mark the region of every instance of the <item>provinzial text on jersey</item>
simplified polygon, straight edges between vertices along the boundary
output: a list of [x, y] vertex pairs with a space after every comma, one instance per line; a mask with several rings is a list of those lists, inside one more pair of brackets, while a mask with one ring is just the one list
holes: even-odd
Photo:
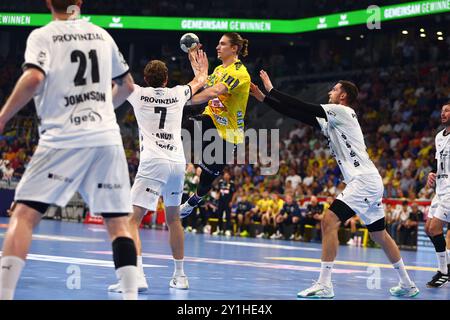
[[90, 92], [64, 97], [65, 101], [65, 107], [78, 104], [87, 101], [100, 101], [105, 102], [106, 100], [106, 94], [101, 92], [92, 91]]
[[178, 98], [160, 99], [152, 97], [143, 96], [142, 95], [141, 100], [148, 103], [166, 104], [174, 104], [179, 102]]
[[86, 33], [84, 34], [70, 34], [54, 35], [53, 37], [53, 41], [54, 43], [59, 42], [82, 41], [88, 41], [99, 40], [104, 41], [103, 35], [98, 33]]

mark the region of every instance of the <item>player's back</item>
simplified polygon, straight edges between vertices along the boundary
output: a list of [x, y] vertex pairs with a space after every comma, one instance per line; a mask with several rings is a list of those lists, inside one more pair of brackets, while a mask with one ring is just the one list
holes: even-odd
[[358, 121], [355, 111], [351, 108], [343, 105], [331, 104], [324, 104], [322, 105], [327, 115], [327, 119], [317, 118], [318, 122], [321, 127], [322, 131], [328, 140], [329, 147], [331, 147], [332, 155], [336, 160], [344, 177], [346, 183], [350, 182], [355, 177], [360, 175], [379, 174], [377, 169], [369, 157], [365, 143], [363, 133]]
[[133, 107], [139, 128], [140, 136], [141, 162], [153, 159], [161, 159], [181, 163], [186, 163], [181, 136], [181, 126], [184, 106], [191, 97], [191, 90], [189, 86], [177, 86], [173, 88], [163, 88], [141, 87], [135, 84], [135, 90], [128, 99]]
[[112, 101], [112, 92], [111, 79], [128, 73], [128, 66], [118, 50], [114, 41], [106, 31], [101, 28], [83, 20], [55, 20], [43, 27], [35, 30], [29, 35], [25, 57], [25, 67], [30, 66], [40, 69], [46, 76], [44, 85], [35, 97], [36, 110], [40, 121], [40, 143], [54, 148], [86, 147], [121, 144], [120, 130], [117, 124]]
[[446, 130], [441, 130], [436, 136], [435, 140], [436, 154], [437, 166], [436, 189], [436, 193], [442, 197], [446, 196], [448, 197], [450, 193], [450, 180], [449, 176], [450, 164], [450, 134], [444, 135]]

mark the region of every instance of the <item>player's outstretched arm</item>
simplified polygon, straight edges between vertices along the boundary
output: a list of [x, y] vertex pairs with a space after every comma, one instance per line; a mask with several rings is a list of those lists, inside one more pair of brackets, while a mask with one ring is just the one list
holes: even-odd
[[229, 91], [228, 90], [226, 86], [222, 83], [219, 83], [215, 85], [206, 89], [192, 97], [191, 102], [190, 104], [193, 105], [202, 104], [207, 102], [212, 99], [216, 98], [220, 95], [224, 94]]
[[274, 88], [268, 75], [264, 70], [260, 70], [260, 76], [266, 89], [268, 92], [268, 96], [274, 98], [284, 104], [288, 107], [302, 110], [304, 112], [313, 115], [314, 117], [325, 118], [326, 120], [326, 114], [324, 109], [320, 105], [308, 103], [296, 98], [281, 92], [275, 89]]
[[269, 92], [273, 89], [273, 85], [267, 73], [263, 70], [260, 71], [260, 76], [263, 82], [263, 84], [267, 92]]
[[320, 129], [318, 122], [315, 116], [307, 113], [303, 112], [303, 110], [295, 107], [294, 108], [286, 105], [275, 99], [270, 96], [264, 95], [257, 85], [251, 83], [250, 88], [250, 94], [255, 97], [258, 101], [263, 102], [268, 105], [273, 109], [278, 112], [289, 117], [302, 122], [306, 124], [314, 127]]
[[112, 91], [112, 95], [114, 108], [116, 108], [123, 104], [131, 93], [134, 91], [134, 81], [130, 73], [128, 73], [121, 78], [117, 78], [113, 80], [114, 85]]
[[2, 133], [8, 121], [30, 101], [45, 79], [45, 75], [41, 71], [36, 68], [27, 68], [17, 82], [13, 91], [3, 107], [0, 112], [0, 133]]

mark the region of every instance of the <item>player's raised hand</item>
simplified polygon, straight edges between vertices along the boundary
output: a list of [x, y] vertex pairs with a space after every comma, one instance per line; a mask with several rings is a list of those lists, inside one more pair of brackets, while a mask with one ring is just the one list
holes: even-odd
[[198, 62], [198, 54], [202, 47], [201, 43], [200, 45], [199, 43], [196, 47], [189, 49], [188, 53], [188, 57], [190, 61], [192, 67], [194, 71], [194, 74], [198, 75], [197, 74], [196, 72], [200, 72], [200, 66]]
[[263, 70], [260, 71], [260, 76], [263, 82], [265, 88], [269, 93], [273, 88], [273, 86], [271, 81], [267, 73]]
[[207, 56], [205, 52], [201, 49], [200, 48], [197, 52], [197, 61], [199, 68], [200, 72], [204, 74], [208, 75], [209, 64]]
[[428, 176], [427, 183], [427, 187], [429, 188], [433, 188], [435, 184], [436, 180], [436, 173], [430, 172]]
[[206, 83], [208, 76], [208, 72], [209, 64], [208, 59], [205, 52], [200, 49], [196, 51], [196, 53], [192, 56], [193, 62], [192, 61], [191, 64], [194, 70], [194, 73], [197, 80], [199, 82], [203, 85]]
[[250, 95], [251, 95], [257, 99], [258, 101], [262, 102], [264, 100], [265, 96], [258, 86], [253, 83], [251, 83], [250, 86]]

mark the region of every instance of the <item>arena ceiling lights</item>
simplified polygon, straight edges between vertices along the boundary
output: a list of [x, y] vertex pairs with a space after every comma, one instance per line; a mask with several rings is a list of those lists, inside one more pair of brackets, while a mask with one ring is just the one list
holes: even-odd
[[[363, 25], [374, 20], [375, 15], [381, 22], [442, 13], [450, 11], [450, 0], [431, 0], [427, 1], [419, 1], [381, 7], [378, 13], [367, 9], [293, 20], [236, 19], [206, 18], [166, 17], [126, 16], [83, 15], [82, 18], [102, 27], [110, 29], [130, 29], [153, 30], [184, 31], [205, 31], [226, 32], [231, 31], [261, 33], [280, 33], [291, 34], [346, 27], [356, 25]], [[51, 14], [15, 13], [0, 13], [0, 26], [25, 26], [36, 27], [43, 26], [51, 20]]]

